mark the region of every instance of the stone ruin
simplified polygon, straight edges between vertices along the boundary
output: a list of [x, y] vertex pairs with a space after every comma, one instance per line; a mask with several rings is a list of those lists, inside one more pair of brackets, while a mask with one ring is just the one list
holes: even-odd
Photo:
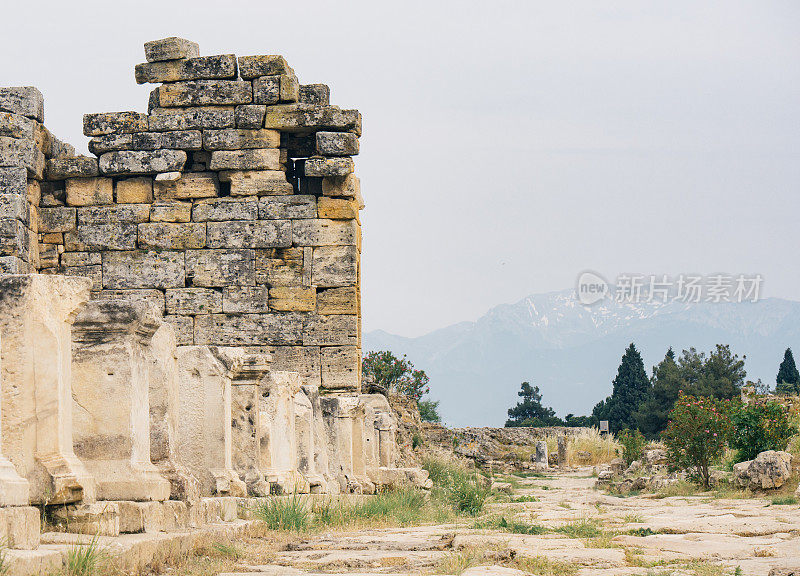
[[81, 156], [45, 128], [43, 96], [33, 87], [0, 88], [0, 331], [2, 374], [2, 453], [0, 457], [0, 530], [12, 548], [37, 548], [41, 505], [74, 532], [107, 534], [185, 528], [237, 516], [233, 497], [291, 493], [372, 493], [380, 486], [426, 482], [419, 470], [397, 468], [396, 422], [385, 396], [361, 393], [360, 276], [360, 210], [364, 207], [352, 157], [359, 153], [360, 112], [331, 106], [326, 84], [302, 84], [282, 56], [199, 56], [198, 44], [177, 37], [145, 43], [146, 63], [135, 66], [136, 83], [156, 83], [145, 113], [128, 111], [84, 115], [83, 128], [93, 156]]

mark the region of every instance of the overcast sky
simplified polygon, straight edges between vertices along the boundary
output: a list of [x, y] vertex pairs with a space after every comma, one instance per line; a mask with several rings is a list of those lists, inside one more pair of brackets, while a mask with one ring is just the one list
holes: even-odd
[[800, 4], [796, 0], [619, 2], [487, 1], [418, 2], [120, 1], [3, 2], [0, 42], [0, 85], [37, 85], [45, 95], [46, 126], [87, 153], [81, 126], [82, 113], [145, 109], [150, 87], [136, 86], [132, 67], [144, 59], [143, 42], [176, 34], [199, 42], [202, 55], [283, 53], [303, 83], [329, 83], [333, 104], [361, 109], [364, 119], [363, 153], [356, 159], [364, 196], [363, 310], [365, 330], [382, 329], [409, 336], [482, 315], [489, 307], [534, 293], [571, 288], [580, 270], [595, 269], [610, 278], [621, 272], [664, 274], [734, 272], [762, 273], [766, 295], [800, 299], [800, 226]]

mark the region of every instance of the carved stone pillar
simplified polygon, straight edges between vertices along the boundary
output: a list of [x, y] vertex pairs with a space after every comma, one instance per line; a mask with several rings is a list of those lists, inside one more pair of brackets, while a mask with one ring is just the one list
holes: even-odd
[[97, 481], [97, 498], [103, 500], [159, 501], [169, 499], [170, 484], [152, 463], [150, 453], [150, 342], [161, 323], [158, 312], [149, 304], [140, 301], [91, 300], [75, 321], [73, 346], [74, 449]]
[[45, 275], [13, 275], [0, 277], [0, 331], [3, 335], [0, 356], [2, 360], [3, 389], [2, 451], [13, 464], [19, 474], [29, 482], [31, 504], [58, 504], [95, 501], [95, 484], [93, 478], [75, 454], [73, 446], [72, 355], [72, 323], [89, 298], [91, 282], [85, 278]]
[[273, 486], [273, 492], [282, 493], [309, 493], [308, 481], [298, 472], [295, 408], [295, 396], [300, 392], [301, 382], [299, 374], [295, 372], [273, 371], [261, 383], [261, 411], [262, 425], [266, 431], [262, 436], [268, 444], [268, 459], [267, 478]]
[[200, 496], [198, 480], [183, 466], [178, 457], [177, 442], [178, 429], [180, 425], [176, 336], [173, 326], [167, 322], [162, 322], [152, 338], [149, 350], [150, 373], [149, 386], [150, 414], [150, 441], [151, 459], [163, 477], [171, 483], [170, 499], [196, 503]]
[[246, 484], [241, 480], [232, 465], [231, 386], [233, 366], [229, 366], [207, 346], [182, 346], [177, 348], [178, 371], [179, 409], [177, 443], [178, 456], [183, 465], [199, 480], [202, 496], [246, 496]]
[[[2, 426], [0, 425], [0, 507], [13, 506], [26, 506], [29, 501], [29, 482], [21, 477], [17, 472], [13, 465], [2, 453]], [[0, 392], [3, 388], [2, 373], [2, 360], [0, 357]], [[2, 421], [2, 398], [0, 395], [0, 424]], [[0, 333], [0, 349], [2, 349], [2, 336]]]

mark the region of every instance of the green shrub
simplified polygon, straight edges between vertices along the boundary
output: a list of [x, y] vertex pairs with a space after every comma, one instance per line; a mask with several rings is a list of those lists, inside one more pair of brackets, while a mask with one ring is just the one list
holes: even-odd
[[707, 488], [710, 480], [710, 466], [722, 457], [731, 429], [728, 406], [726, 401], [720, 401], [707, 397], [693, 397], [681, 393], [670, 415], [670, 421], [662, 437], [667, 450], [667, 457], [671, 469], [686, 470]]
[[438, 412], [439, 401], [427, 400], [420, 400], [418, 403], [418, 407], [421, 420], [424, 422], [441, 423], [441, 417]]
[[428, 471], [429, 477], [434, 484], [434, 496], [447, 502], [454, 510], [474, 516], [480, 513], [491, 491], [488, 487], [483, 485], [480, 476], [476, 473], [467, 471], [456, 463], [434, 458], [426, 458], [421, 466]]
[[254, 510], [254, 515], [268, 526], [271, 530], [302, 531], [308, 529], [311, 519], [311, 515], [305, 501], [297, 495], [286, 498], [268, 498], [258, 503]]
[[411, 439], [412, 449], [415, 450], [424, 444], [424, 439], [419, 432], [414, 432]]
[[641, 459], [646, 443], [645, 438], [638, 429], [626, 429], [621, 431], [617, 435], [617, 440], [622, 444], [623, 450], [622, 456], [626, 464], [630, 465], [633, 461]]
[[730, 416], [732, 425], [730, 440], [730, 446], [736, 450], [737, 462], [754, 459], [760, 452], [771, 450], [785, 450], [791, 437], [799, 430], [790, 423], [788, 410], [781, 405], [773, 401], [762, 403], [752, 403], [748, 405], [739, 405], [732, 407]]

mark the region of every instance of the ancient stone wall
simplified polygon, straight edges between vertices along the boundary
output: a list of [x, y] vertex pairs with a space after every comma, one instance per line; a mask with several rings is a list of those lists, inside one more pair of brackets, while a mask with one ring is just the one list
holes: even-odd
[[161, 83], [151, 94], [147, 113], [127, 111], [84, 115], [83, 125], [94, 157], [78, 156], [44, 129], [42, 97], [35, 88], [0, 89], [0, 164], [22, 164], [24, 168], [0, 168], [0, 187], [4, 188], [0, 232], [3, 270], [10, 273], [33, 271], [85, 276], [92, 280], [92, 299], [142, 298], [153, 302], [175, 327], [178, 345], [236, 346], [272, 353], [275, 369], [299, 371], [305, 384], [318, 385], [322, 391], [360, 391], [360, 192], [352, 158], [359, 151], [360, 113], [329, 105], [329, 88], [321, 84], [302, 85], [282, 56], [199, 56], [198, 44], [174, 38], [146, 44], [147, 62], [135, 66], [137, 83]]

